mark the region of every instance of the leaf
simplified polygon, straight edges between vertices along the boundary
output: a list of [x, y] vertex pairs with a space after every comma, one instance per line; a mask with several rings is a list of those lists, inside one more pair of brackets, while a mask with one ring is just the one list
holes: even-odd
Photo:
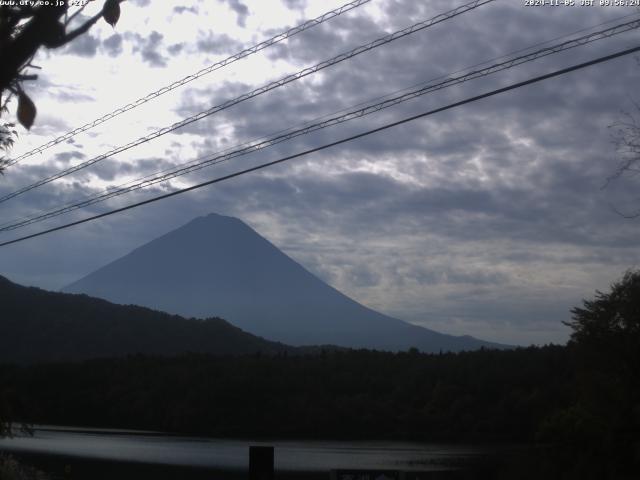
[[103, 19], [114, 28], [119, 19], [120, 15], [120, 0], [106, 0], [103, 7]]
[[33, 124], [36, 116], [37, 111], [34, 103], [25, 93], [21, 92], [18, 97], [17, 119], [28, 131]]
[[65, 25], [61, 22], [57, 21], [49, 22], [41, 32], [42, 44], [48, 48], [57, 48], [61, 46], [65, 43]]

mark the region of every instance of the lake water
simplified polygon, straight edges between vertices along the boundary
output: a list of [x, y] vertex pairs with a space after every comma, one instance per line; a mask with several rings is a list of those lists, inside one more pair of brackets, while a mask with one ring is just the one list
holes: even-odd
[[211, 468], [226, 470], [246, 470], [248, 466], [248, 451], [250, 445], [271, 445], [275, 447], [275, 467], [277, 471], [328, 471], [332, 469], [380, 469], [413, 471], [438, 469], [449, 461], [474, 457], [485, 454], [478, 447], [375, 441], [259, 441], [183, 437], [145, 432], [40, 426], [35, 428], [32, 436], [17, 434], [14, 438], [0, 439], [0, 450], [13, 453], [58, 455], [79, 457], [88, 459]]

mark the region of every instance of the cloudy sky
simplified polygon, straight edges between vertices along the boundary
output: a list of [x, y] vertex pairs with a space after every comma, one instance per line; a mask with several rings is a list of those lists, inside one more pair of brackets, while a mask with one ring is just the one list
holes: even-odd
[[[631, 176], [607, 182], [620, 161], [609, 126], [624, 119], [640, 99], [637, 89], [640, 62], [629, 56], [458, 108], [272, 168], [68, 230], [0, 248], [0, 273], [19, 283], [56, 290], [197, 216], [213, 212], [239, 217], [296, 260], [335, 287], [364, 304], [393, 316], [446, 333], [469, 334], [488, 340], [524, 344], [567, 341], [569, 310], [640, 263], [640, 220], [622, 217], [640, 207], [639, 183]], [[498, 0], [247, 101], [57, 181], [0, 204], [0, 223], [48, 210], [114, 186], [242, 144], [470, 67], [552, 40], [556, 43], [640, 17], [637, 8], [590, 6], [526, 7], [524, 0]], [[25, 86], [39, 108], [36, 123], [30, 132], [21, 130], [14, 157], [93, 119], [346, 2], [337, 0], [186, 0], [181, 3], [128, 0], [115, 30], [103, 22], [64, 49], [40, 52], [34, 63], [41, 67], [39, 80]], [[9, 168], [0, 181], [0, 196], [285, 76], [460, 5], [463, 1], [373, 0], [359, 8], [208, 75]], [[306, 136], [126, 196], [0, 236], [2, 241], [41, 230], [310, 148], [537, 75], [640, 44], [639, 32], [635, 30], [412, 100], [379, 113]], [[85, 9], [88, 16], [99, 9], [102, 1]]]

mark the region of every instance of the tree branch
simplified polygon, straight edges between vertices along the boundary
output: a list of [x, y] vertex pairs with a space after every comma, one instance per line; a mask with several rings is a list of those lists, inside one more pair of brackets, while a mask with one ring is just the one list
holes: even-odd
[[102, 17], [102, 10], [99, 13], [95, 15], [90, 19], [86, 21], [83, 25], [72, 31], [65, 34], [65, 35], [61, 40], [61, 44], [51, 48], [55, 48], [64, 45], [69, 42], [81, 35], [85, 33]]
[[[83, 25], [72, 31], [65, 34], [60, 41], [58, 45], [50, 45], [49, 48], [57, 48], [64, 45], [69, 42], [73, 40], [79, 36], [87, 32], [98, 20], [103, 17], [104, 13], [104, 5], [103, 9], [84, 23]], [[82, 7], [69, 18], [65, 24], [66, 25], [79, 13], [86, 7], [86, 5]], [[120, 3], [125, 0], [119, 0], [119, 4]]]
[[84, 10], [88, 5], [88, 3], [87, 3], [83, 5], [70, 16], [65, 22], [65, 26], [70, 24], [72, 20]]

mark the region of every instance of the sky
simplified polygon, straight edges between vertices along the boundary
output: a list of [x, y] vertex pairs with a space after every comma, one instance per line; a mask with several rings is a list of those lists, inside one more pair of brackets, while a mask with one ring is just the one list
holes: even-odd
[[[627, 175], [608, 181], [623, 159], [614, 142], [615, 125], [637, 110], [640, 60], [632, 55], [453, 109], [263, 170], [74, 228], [0, 248], [0, 274], [16, 282], [56, 291], [137, 247], [200, 216], [215, 212], [240, 218], [298, 262], [343, 293], [380, 312], [445, 333], [521, 345], [567, 342], [571, 310], [640, 264], [640, 219], [624, 217], [640, 208], [637, 179]], [[521, 0], [498, 0], [271, 91], [0, 204], [0, 224], [41, 212], [150, 174], [263, 137], [384, 96], [553, 40], [540, 48], [640, 17], [638, 8], [605, 6], [528, 6]], [[187, 0], [180, 2], [128, 0], [114, 29], [103, 21], [63, 49], [38, 52], [39, 79], [24, 86], [39, 110], [32, 131], [22, 129], [11, 155], [15, 157], [104, 114], [346, 2], [330, 0]], [[0, 179], [0, 196], [295, 72], [461, 5], [464, 1], [373, 0], [356, 9], [198, 79], [13, 166]], [[330, 142], [548, 72], [640, 44], [635, 30], [414, 99], [392, 108], [315, 133], [29, 227], [0, 234], [3, 241], [99, 213]], [[82, 13], [88, 16], [100, 9], [96, 1]]]

